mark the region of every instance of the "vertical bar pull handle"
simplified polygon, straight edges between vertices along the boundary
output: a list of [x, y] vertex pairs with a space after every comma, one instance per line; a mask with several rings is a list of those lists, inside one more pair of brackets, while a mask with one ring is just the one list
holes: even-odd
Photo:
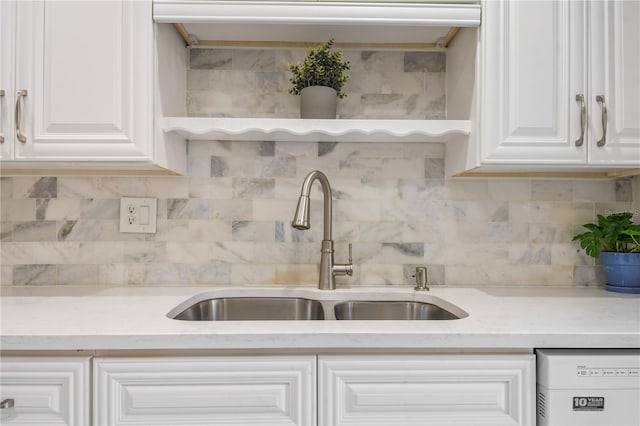
[[584, 141], [585, 132], [586, 124], [586, 109], [584, 95], [582, 94], [576, 94], [575, 99], [578, 102], [580, 102], [580, 122], [581, 128], [580, 135], [575, 141], [575, 146], [579, 147], [583, 145]]
[[[1, 112], [2, 105], [2, 101], [0, 101], [0, 124], [2, 124], [2, 116]], [[5, 96], [5, 92], [4, 89], [0, 89], [0, 97], [4, 97]], [[4, 143], [4, 141], [5, 139], [3, 134], [0, 134], [0, 143]]]
[[15, 111], [15, 116], [16, 136], [19, 142], [26, 143], [27, 139], [25, 135], [22, 133], [21, 126], [22, 117], [21, 106], [21, 98], [26, 97], [28, 93], [26, 89], [22, 89], [17, 92], [17, 97]]
[[596, 95], [596, 101], [602, 104], [602, 127], [603, 131], [602, 138], [597, 141], [597, 146], [600, 147], [604, 146], [606, 144], [607, 122], [607, 110], [604, 95]]

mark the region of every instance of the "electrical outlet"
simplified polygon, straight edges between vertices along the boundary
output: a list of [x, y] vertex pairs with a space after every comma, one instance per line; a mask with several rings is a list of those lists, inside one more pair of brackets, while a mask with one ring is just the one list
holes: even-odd
[[120, 232], [125, 233], [156, 233], [157, 204], [157, 199], [153, 198], [142, 198], [122, 197], [120, 205]]

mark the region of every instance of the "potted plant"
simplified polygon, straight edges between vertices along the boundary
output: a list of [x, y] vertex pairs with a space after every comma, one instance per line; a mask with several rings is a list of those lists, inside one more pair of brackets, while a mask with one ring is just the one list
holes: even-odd
[[632, 222], [633, 212], [624, 212], [605, 216], [599, 214], [597, 224], [591, 223], [583, 225], [588, 231], [574, 236], [573, 241], [578, 240], [581, 246], [589, 256], [597, 258], [605, 273], [607, 290], [628, 293], [640, 293], [640, 226]]
[[343, 51], [332, 51], [333, 38], [323, 45], [314, 50], [309, 50], [303, 62], [296, 64], [289, 64], [288, 68], [292, 74], [290, 81], [293, 86], [289, 89], [290, 93], [301, 96], [300, 100], [301, 118], [336, 118], [337, 98], [343, 98], [347, 95], [341, 90], [349, 76], [344, 72], [350, 69], [350, 62], [342, 60]]

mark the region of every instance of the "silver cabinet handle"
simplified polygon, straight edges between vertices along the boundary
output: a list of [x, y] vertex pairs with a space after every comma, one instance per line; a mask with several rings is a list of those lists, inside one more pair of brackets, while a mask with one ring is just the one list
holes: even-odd
[[575, 141], [575, 146], [579, 147], [583, 145], [584, 141], [586, 122], [586, 111], [584, 95], [580, 94], [576, 94], [575, 99], [578, 102], [580, 102], [581, 108], [580, 118], [581, 130], [580, 135]]
[[607, 122], [607, 110], [604, 95], [596, 95], [596, 101], [602, 104], [602, 127], [603, 131], [602, 138], [597, 141], [597, 146], [600, 147], [604, 146], [606, 144]]
[[[4, 89], [0, 89], [0, 97], [4, 97], [5, 96], [5, 92]], [[4, 143], [5, 137], [4, 139], [4, 135], [0, 134], [0, 143]], [[0, 110], [0, 125], [1, 123], [2, 117], [1, 112], [1, 108]], [[0, 109], [1, 107], [2, 101], [1, 103], [0, 101]]]
[[25, 135], [22, 132], [20, 127], [22, 119], [21, 106], [21, 98], [26, 97], [28, 93], [26, 89], [22, 89], [17, 92], [18, 98], [17, 96], [15, 111], [16, 136], [19, 142], [26, 143], [27, 139]]
[[9, 398], [7, 399], [5, 399], [0, 402], [0, 409], [5, 409], [12, 408], [14, 405], [14, 400]]

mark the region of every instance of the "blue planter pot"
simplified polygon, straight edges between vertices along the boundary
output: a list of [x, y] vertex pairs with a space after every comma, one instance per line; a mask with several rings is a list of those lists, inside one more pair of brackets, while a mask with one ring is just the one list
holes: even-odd
[[606, 278], [606, 289], [610, 291], [626, 293], [640, 293], [640, 253], [629, 253], [601, 252], [599, 259]]

